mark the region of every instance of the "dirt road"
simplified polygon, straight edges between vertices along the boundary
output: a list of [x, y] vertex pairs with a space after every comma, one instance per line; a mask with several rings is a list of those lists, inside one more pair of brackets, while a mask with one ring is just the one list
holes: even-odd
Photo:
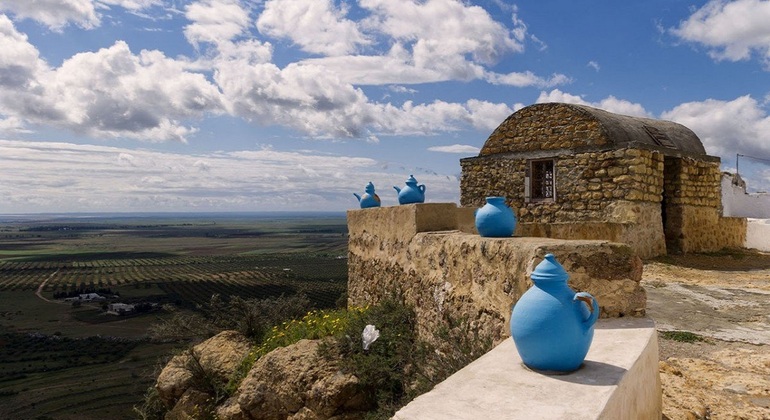
[[748, 252], [720, 253], [722, 254], [668, 257], [645, 264], [643, 282], [648, 294], [648, 315], [655, 319], [659, 332], [660, 354], [660, 371], [663, 390], [664, 419], [770, 419], [770, 255]]

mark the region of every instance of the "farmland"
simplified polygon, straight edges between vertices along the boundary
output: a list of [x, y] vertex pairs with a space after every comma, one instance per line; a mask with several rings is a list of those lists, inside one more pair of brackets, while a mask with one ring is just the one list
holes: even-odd
[[[344, 214], [269, 215], [115, 215], [95, 217], [56, 216], [0, 217], [0, 418], [133, 418], [131, 408], [140, 401], [161, 359], [174, 349], [184, 349], [189, 343], [154, 342], [146, 338], [148, 327], [178, 311], [194, 311], [214, 294], [260, 299], [303, 294], [318, 308], [331, 307], [345, 294], [347, 274], [347, 235]], [[88, 290], [110, 290], [111, 302], [155, 304], [152, 312], [122, 317], [104, 314], [105, 302], [85, 302], [77, 305], [53, 298]]]

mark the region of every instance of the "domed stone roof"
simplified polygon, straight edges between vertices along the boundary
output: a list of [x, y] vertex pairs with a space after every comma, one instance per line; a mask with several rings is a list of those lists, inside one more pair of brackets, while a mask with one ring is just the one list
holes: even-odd
[[587, 106], [561, 103], [543, 103], [525, 107], [509, 116], [489, 137], [480, 152], [479, 157], [505, 153], [519, 153], [548, 150], [617, 149], [631, 147], [654, 148], [665, 154], [707, 155], [703, 145], [695, 133], [683, 125], [668, 121], [622, 115]]

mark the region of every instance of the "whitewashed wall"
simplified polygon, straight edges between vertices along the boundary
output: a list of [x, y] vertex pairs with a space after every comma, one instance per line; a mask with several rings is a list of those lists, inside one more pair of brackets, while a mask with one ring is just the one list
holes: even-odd
[[770, 219], [748, 219], [747, 227], [745, 248], [751, 248], [763, 251], [770, 251]]
[[[728, 173], [723, 173], [721, 182], [722, 190], [722, 196], [723, 216], [728, 217], [743, 217], [761, 219], [770, 219], [770, 194], [765, 193], [751, 194], [746, 193], [745, 183], [736, 175]], [[737, 183], [733, 181], [737, 179]]]
[[727, 217], [748, 217], [747, 223], [746, 242], [744, 246], [762, 251], [770, 251], [770, 194], [765, 193], [753, 194], [747, 194], [744, 181], [738, 176], [728, 173], [723, 173], [721, 182], [722, 190], [722, 197], [723, 215]]

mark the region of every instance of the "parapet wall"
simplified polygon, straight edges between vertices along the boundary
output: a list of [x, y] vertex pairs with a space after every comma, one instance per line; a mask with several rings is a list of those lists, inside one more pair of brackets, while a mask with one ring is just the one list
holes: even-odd
[[348, 304], [359, 306], [374, 303], [390, 295], [395, 295], [415, 308], [419, 333], [427, 339], [434, 334], [446, 320], [464, 320], [480, 336], [498, 342], [509, 335], [509, 321], [512, 306], [531, 285], [529, 275], [546, 253], [553, 253], [570, 275], [570, 286], [576, 291], [587, 291], [596, 297], [600, 305], [602, 317], [641, 316], [645, 312], [646, 294], [639, 284], [642, 271], [641, 260], [628, 245], [601, 240], [565, 240], [533, 237], [485, 238], [468, 232], [472, 222], [472, 210], [461, 208], [452, 203], [429, 203], [348, 211], [349, 249]]

